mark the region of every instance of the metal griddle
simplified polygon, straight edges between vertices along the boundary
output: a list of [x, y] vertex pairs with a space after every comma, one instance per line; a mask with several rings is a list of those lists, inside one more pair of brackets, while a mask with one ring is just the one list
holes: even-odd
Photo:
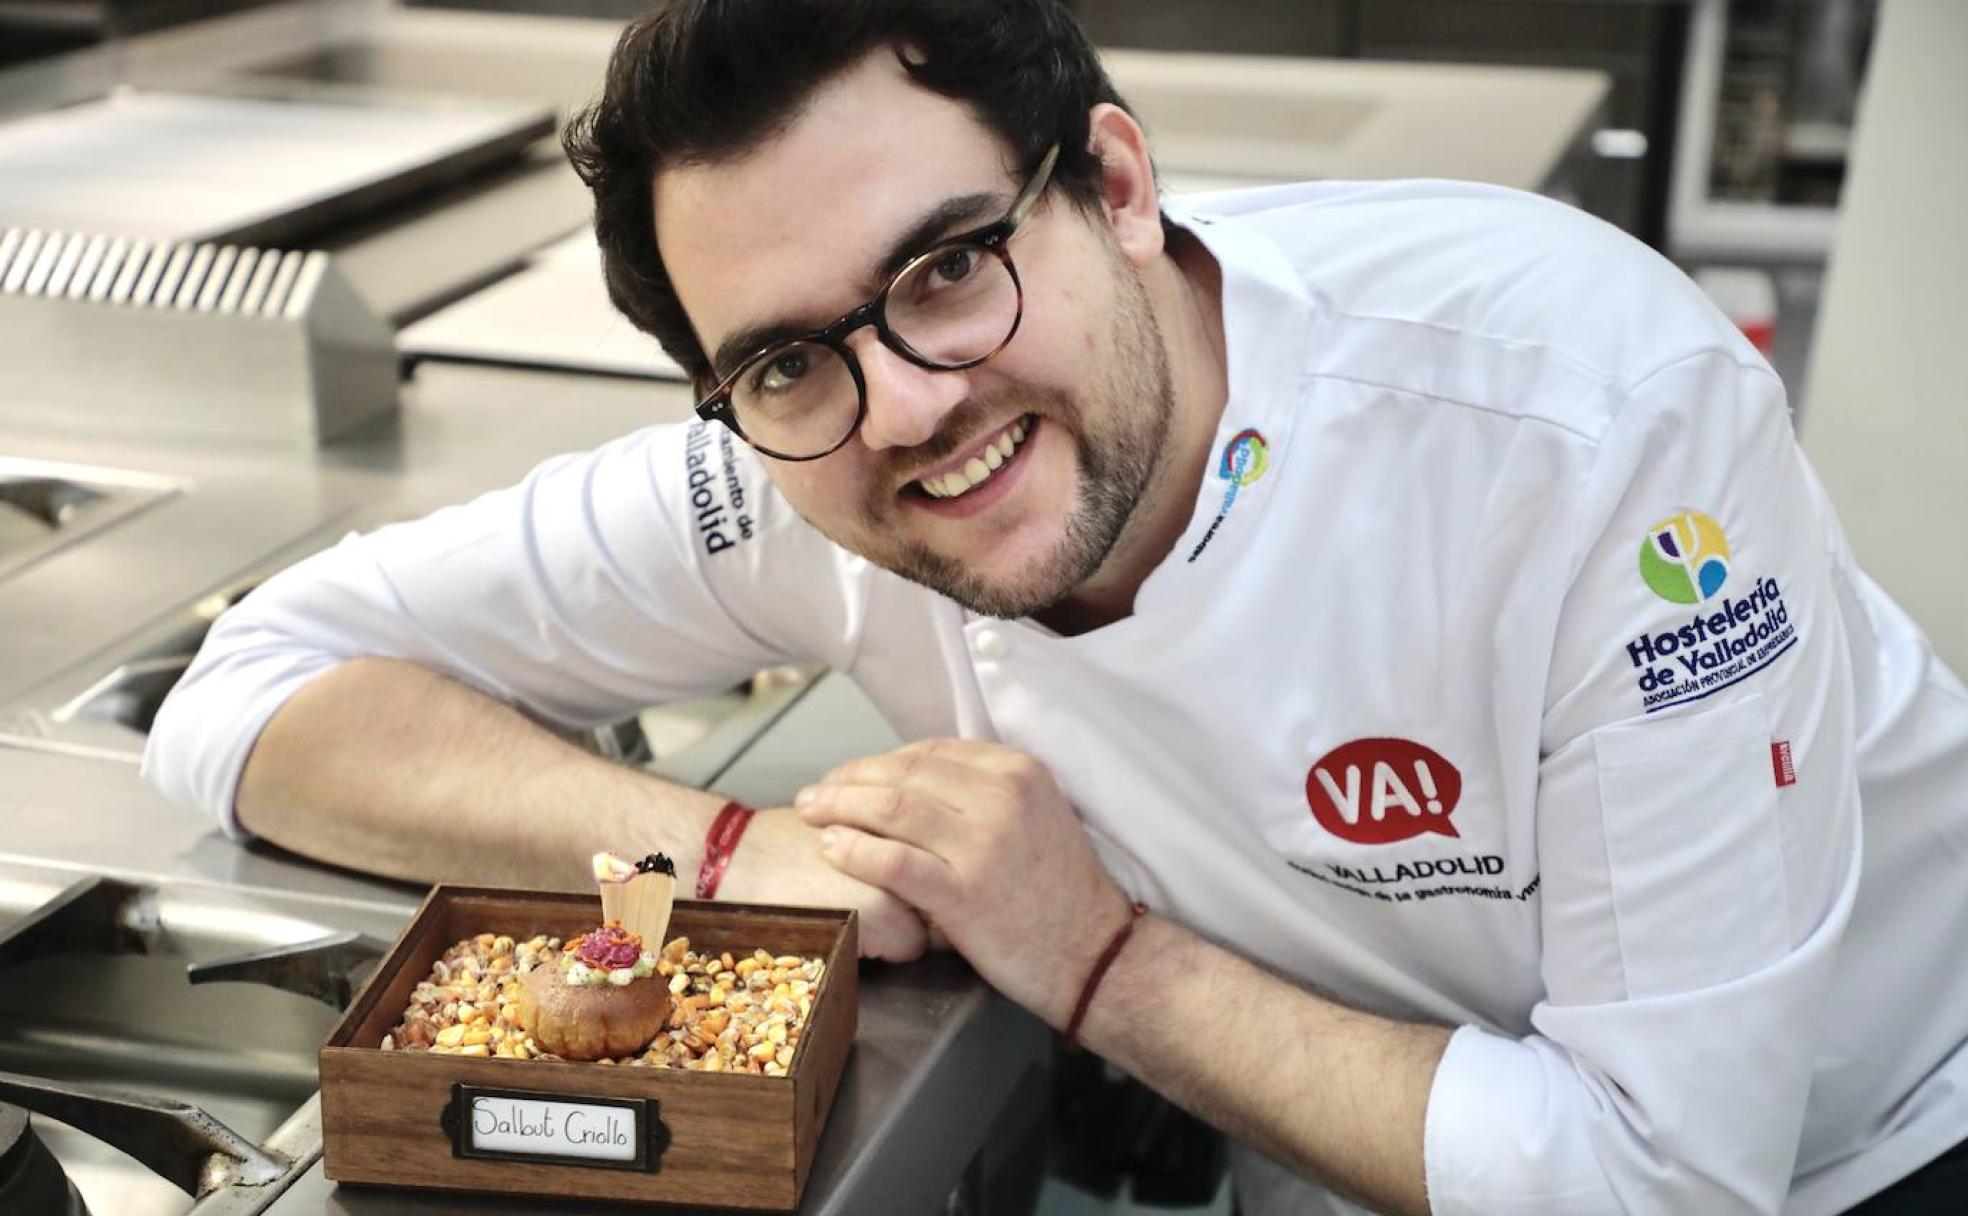
[[188, 92], [123, 88], [95, 99], [0, 124], [0, 227], [95, 232], [160, 240], [286, 244], [384, 204], [403, 200], [515, 154], [554, 128], [548, 107], [490, 101], [366, 96], [334, 91]]

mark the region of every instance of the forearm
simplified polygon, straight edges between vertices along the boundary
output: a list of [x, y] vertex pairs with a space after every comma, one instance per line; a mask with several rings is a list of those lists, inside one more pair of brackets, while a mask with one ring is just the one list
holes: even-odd
[[1079, 1036], [1086, 1046], [1190, 1111], [1279, 1160], [1383, 1212], [1426, 1214], [1424, 1120], [1434, 1072], [1451, 1034], [1447, 1028], [1394, 1021], [1349, 1009], [1302, 990], [1167, 921], [1153, 917], [1142, 920], [1097, 991]]
[[365, 658], [339, 665], [303, 686], [267, 723], [246, 765], [234, 803], [244, 828], [276, 844], [323, 861], [397, 878], [570, 888], [591, 883], [585, 859], [595, 850], [668, 852], [686, 874], [695, 871], [707, 825], [723, 800], [590, 755], [487, 696], [412, 663]]

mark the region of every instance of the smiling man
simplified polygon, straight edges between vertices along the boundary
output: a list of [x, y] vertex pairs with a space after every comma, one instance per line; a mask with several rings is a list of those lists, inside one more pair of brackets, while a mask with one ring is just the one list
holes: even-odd
[[[859, 907], [869, 953], [906, 960], [940, 934], [1009, 997], [1237, 1138], [1239, 1203], [1250, 1216], [1373, 1208], [1403, 1213], [1893, 1213], [1953, 1210], [1968, 1153], [1968, 883], [1968, 696], [1904, 616], [1856, 568], [1793, 439], [1777, 378], [1674, 268], [1600, 223], [1538, 198], [1452, 182], [1326, 183], [1175, 200], [1159, 197], [1146, 140], [1068, 17], [1051, 0], [679, 0], [624, 35], [601, 101], [569, 128], [616, 304], [692, 374], [701, 418], [547, 463], [513, 491], [346, 543], [274, 579], [224, 618], [156, 723], [146, 771], [230, 826], [339, 863], [412, 877], [471, 876], [568, 882], [583, 851], [643, 840], [697, 871], [700, 894]], [[527, 716], [578, 726], [709, 690], [784, 659], [822, 660], [852, 675], [912, 744], [817, 776], [794, 807], [757, 813], [579, 754]]]
[[[915, 84], [906, 56], [869, 55], [803, 101], [797, 124], [740, 157], [681, 163], [655, 178], [656, 241], [691, 335], [669, 339], [716, 352], [690, 361], [699, 378], [720, 377], [701, 409], [774, 458], [774, 484], [801, 517], [838, 545], [985, 615], [1010, 618], [1046, 613], [1110, 620], [1126, 614], [1135, 587], [1186, 524], [1223, 396], [1220, 328], [1209, 259], [1186, 241], [1168, 258], [1141, 131], [1120, 107], [1105, 102], [1078, 123], [1088, 147], [1072, 150], [1058, 173], [1059, 146], [1044, 149], [1013, 198], [1004, 141], [961, 102]], [[1112, 221], [1089, 227], [1045, 201], [1056, 176], [1058, 195], [1085, 197]], [[1184, 370], [1180, 410], [1171, 365]]]

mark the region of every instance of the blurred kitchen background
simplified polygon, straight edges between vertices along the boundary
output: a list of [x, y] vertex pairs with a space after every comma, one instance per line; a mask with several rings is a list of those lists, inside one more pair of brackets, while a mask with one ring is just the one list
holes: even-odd
[[[183, 956], [196, 969], [359, 930], [387, 937], [416, 892], [222, 839], [208, 823], [145, 790], [134, 767], [152, 716], [215, 616], [270, 573], [339, 537], [511, 482], [541, 457], [689, 412], [689, 393], [661, 352], [607, 309], [581, 189], [552, 136], [558, 121], [593, 93], [616, 31], [645, 5], [624, 0], [255, 3], [250, 0], [0, 0], [0, 970], [58, 967], [65, 952]], [[1968, 667], [1964, 547], [1968, 411], [1950, 355], [1967, 329], [1968, 3], [1940, 0], [1071, 0], [1148, 129], [1171, 191], [1319, 177], [1459, 176], [1545, 192], [1598, 214], [1678, 261], [1765, 352], [1788, 384], [1800, 431], [1870, 571], [1912, 610], [1958, 667]], [[1070, 1216], [1158, 1211], [1229, 1213], [1220, 1139], [1093, 1060], [1055, 1057], [1050, 1041], [962, 980], [874, 979], [862, 1033], [909, 1041], [920, 1070], [862, 1081], [826, 1141], [808, 1211]], [[219, 1065], [194, 1016], [154, 1017], [143, 999], [103, 1002], [100, 984], [52, 973], [0, 1020], [0, 1072], [198, 1097], [257, 1140], [304, 1143], [312, 1061], [306, 1044], [256, 1043], [260, 1071]], [[766, 806], [836, 759], [888, 746], [893, 737], [849, 685], [825, 671], [788, 669], [693, 705], [656, 708], [583, 740], [597, 751]], [[0, 1208], [37, 1132], [99, 1214], [184, 1213], [192, 1199], [40, 1108], [27, 1131], [0, 1120]], [[266, 1211], [367, 1213], [483, 1210], [338, 1198], [313, 1165]], [[119, 929], [84, 946], [28, 932], [56, 905], [104, 906]], [[213, 930], [130, 936], [159, 907]], [[907, 1039], [931, 1009], [948, 1022], [934, 1039]], [[204, 1059], [194, 1081], [157, 1059]]]

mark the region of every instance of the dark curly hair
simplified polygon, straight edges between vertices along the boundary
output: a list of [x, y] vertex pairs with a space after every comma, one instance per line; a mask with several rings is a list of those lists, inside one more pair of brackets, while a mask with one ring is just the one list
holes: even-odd
[[1098, 203], [1100, 164], [1088, 149], [1090, 109], [1099, 102], [1122, 104], [1089, 42], [1058, 0], [675, 0], [628, 26], [612, 54], [601, 99], [571, 118], [561, 134], [566, 153], [595, 198], [594, 223], [610, 300], [638, 328], [651, 335], [700, 387], [711, 379], [709, 361], [671, 283], [654, 232], [652, 191], [655, 174], [666, 165], [715, 163], [738, 156], [784, 129], [812, 91], [879, 48], [892, 49], [917, 84], [968, 105], [982, 123], [1002, 138], [1016, 162], [1033, 167], [1055, 139], [1062, 145], [1052, 180], [1066, 197], [1086, 207]]

